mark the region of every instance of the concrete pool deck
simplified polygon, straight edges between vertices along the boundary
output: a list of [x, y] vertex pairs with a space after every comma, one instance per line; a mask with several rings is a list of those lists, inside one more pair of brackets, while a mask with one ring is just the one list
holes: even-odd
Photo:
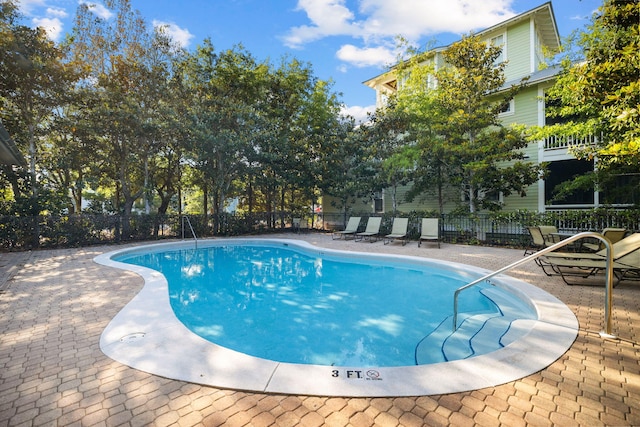
[[[142, 280], [134, 274], [96, 264], [92, 261], [96, 255], [113, 250], [113, 246], [0, 254], [0, 425], [226, 425], [237, 426], [302, 425], [362, 426], [433, 425], [640, 425], [640, 283], [623, 281], [614, 291], [613, 330], [619, 340], [603, 340], [598, 333], [603, 328], [604, 289], [600, 286], [567, 286], [559, 278], [547, 278], [534, 263], [518, 267], [509, 274], [544, 289], [568, 305], [581, 323], [577, 339], [565, 354], [542, 371], [502, 385], [467, 392], [428, 396], [389, 398], [341, 398], [252, 393], [208, 387], [147, 374], [113, 361], [100, 351], [99, 340], [105, 326], [142, 287]], [[429, 244], [419, 248], [415, 242], [404, 245], [331, 240], [331, 235], [310, 233], [301, 235], [283, 234], [264, 237], [299, 238], [319, 247], [421, 256], [496, 269], [522, 258], [522, 250], [443, 244], [441, 250]]]

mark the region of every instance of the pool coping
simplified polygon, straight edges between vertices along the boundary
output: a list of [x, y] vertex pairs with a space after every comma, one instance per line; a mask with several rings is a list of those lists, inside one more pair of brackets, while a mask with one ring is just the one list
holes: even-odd
[[[578, 321], [569, 308], [554, 296], [526, 282], [504, 275], [496, 276], [492, 283], [510, 288], [527, 296], [538, 314], [538, 320], [518, 320], [515, 325], [528, 330], [521, 338], [494, 352], [462, 360], [426, 365], [399, 367], [339, 367], [284, 363], [252, 357], [214, 344], [189, 331], [176, 317], [170, 305], [167, 282], [161, 273], [147, 268], [118, 262], [111, 259], [115, 255], [145, 250], [183, 249], [195, 246], [193, 241], [146, 245], [108, 252], [93, 258], [96, 263], [135, 272], [145, 280], [144, 288], [108, 323], [100, 338], [100, 348], [108, 357], [133, 368], [164, 377], [217, 387], [272, 393], [307, 395], [355, 397], [375, 397], [408, 396], [454, 393], [490, 387], [519, 379], [545, 368], [565, 353], [575, 340], [578, 332]], [[398, 259], [421, 262], [434, 260], [414, 256], [362, 253], [323, 248], [302, 241], [290, 239], [266, 239], [234, 238], [197, 240], [200, 247], [233, 242], [278, 243], [297, 246], [302, 249], [348, 257], [355, 256]], [[438, 265], [446, 265], [478, 274], [486, 274], [487, 270], [467, 265], [437, 260]]]

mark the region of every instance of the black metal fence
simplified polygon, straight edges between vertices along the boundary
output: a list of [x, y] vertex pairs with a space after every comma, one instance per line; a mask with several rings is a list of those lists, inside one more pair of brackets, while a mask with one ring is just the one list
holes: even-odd
[[[175, 215], [151, 215], [137, 214], [126, 218], [120, 215], [82, 215], [28, 217], [0, 216], [0, 250], [24, 250], [36, 248], [51, 248], [74, 247], [134, 241], [142, 241], [175, 238], [191, 238], [191, 230], [183, 225], [182, 217]], [[440, 233], [444, 242], [522, 247], [527, 245], [530, 238], [525, 227], [533, 225], [555, 225], [561, 231], [600, 231], [607, 227], [619, 227], [634, 231], [640, 231], [640, 210], [616, 210], [598, 209], [586, 211], [558, 211], [542, 213], [529, 212], [477, 215], [444, 215], [440, 217]], [[342, 214], [316, 213], [305, 215], [293, 214], [289, 212], [272, 212], [251, 214], [189, 215], [189, 219], [198, 238], [217, 236], [233, 236], [272, 233], [292, 230], [293, 217], [302, 217], [307, 229], [316, 232], [328, 232], [344, 228], [346, 217]], [[409, 217], [409, 239], [419, 238], [421, 218], [437, 216], [432, 212], [412, 212], [382, 215], [381, 234], [390, 233], [394, 216]], [[351, 213], [362, 217], [360, 228], [365, 229], [367, 214]]]

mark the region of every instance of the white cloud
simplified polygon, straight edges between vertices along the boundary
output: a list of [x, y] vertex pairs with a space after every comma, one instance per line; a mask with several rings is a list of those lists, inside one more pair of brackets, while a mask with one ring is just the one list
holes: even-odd
[[311, 23], [291, 28], [283, 38], [285, 45], [295, 48], [301, 48], [306, 44], [326, 37], [337, 36], [346, 36], [362, 41], [363, 47], [357, 47], [353, 44], [344, 45], [337, 53], [339, 58], [356, 66], [389, 64], [392, 55], [391, 51], [383, 46], [389, 46], [397, 35], [402, 35], [411, 43], [423, 37], [447, 32], [459, 35], [474, 30], [483, 29], [516, 15], [510, 7], [514, 0], [485, 0], [481, 1], [461, 0], [360, 0], [358, 11], [353, 11], [348, 8], [345, 0], [298, 0], [297, 10], [305, 12]]
[[393, 51], [385, 47], [381, 46], [370, 48], [359, 48], [350, 44], [340, 46], [340, 49], [336, 52], [336, 56], [342, 61], [349, 63], [357, 67], [380, 66], [386, 66], [396, 62], [396, 56]]
[[393, 2], [382, 0], [362, 0], [359, 11], [367, 17], [362, 24], [364, 31], [364, 36], [374, 36], [381, 35], [387, 37], [400, 34], [412, 40], [424, 36], [428, 36], [444, 32], [449, 32], [461, 34], [472, 30], [485, 28], [516, 15], [509, 6], [514, 0], [486, 0], [480, 1], [458, 0], [397, 0]]
[[40, 8], [45, 6], [45, 0], [21, 0], [18, 4], [20, 11], [27, 16], [31, 16], [34, 9]]
[[107, 20], [113, 16], [113, 12], [112, 12], [103, 5], [99, 3], [92, 2], [84, 0], [79, 0], [79, 4], [85, 4], [89, 9], [93, 13], [100, 18]]
[[50, 17], [59, 18], [66, 18], [69, 14], [63, 9], [55, 7], [48, 7], [46, 10], [46, 16]]
[[[33, 10], [44, 6], [43, 2], [31, 0], [23, 4], [29, 12], [32, 17], [31, 21], [34, 26], [43, 28], [50, 39], [54, 41], [58, 41], [63, 32], [64, 25], [62, 19], [66, 18], [68, 15], [64, 9], [56, 7], [47, 7], [44, 12], [44, 17], [41, 16]], [[22, 13], [26, 13], [24, 9]]]
[[58, 41], [62, 32], [63, 28], [63, 24], [60, 19], [56, 17], [52, 18], [44, 17], [46, 18], [33, 18], [32, 21], [34, 25], [38, 27], [42, 27], [45, 31], [47, 35], [51, 40]]
[[356, 123], [362, 123], [368, 120], [368, 116], [367, 113], [375, 111], [375, 105], [365, 106], [366, 107], [358, 106], [353, 106], [349, 107], [345, 106], [341, 109], [341, 115], [348, 115], [354, 117]]
[[153, 24], [154, 28], [160, 28], [175, 42], [181, 47], [185, 48], [189, 45], [191, 40], [195, 36], [186, 29], [184, 29], [173, 23], [170, 23], [157, 20], [153, 20]]
[[286, 45], [293, 48], [301, 47], [303, 44], [329, 36], [352, 34], [354, 30], [353, 25], [354, 14], [345, 6], [345, 0], [299, 0], [296, 10], [304, 11], [312, 24], [292, 28], [287, 36], [283, 38]]

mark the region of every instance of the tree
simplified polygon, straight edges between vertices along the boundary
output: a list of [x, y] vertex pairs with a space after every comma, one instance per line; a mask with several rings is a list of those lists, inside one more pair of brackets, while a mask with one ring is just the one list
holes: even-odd
[[[412, 161], [414, 166], [411, 185], [406, 195], [408, 202], [420, 197], [428, 197], [437, 196], [439, 214], [443, 214], [447, 196], [452, 191], [447, 191], [454, 175], [454, 170], [449, 168], [456, 164], [451, 157], [452, 153], [445, 138], [437, 133], [437, 124], [445, 120], [438, 115], [443, 111], [437, 107], [436, 98], [435, 70], [433, 66], [433, 60], [423, 53], [415, 52], [410, 46], [407, 50], [408, 61], [399, 61], [398, 70], [400, 80], [405, 81], [397, 95], [396, 108], [402, 111], [407, 118], [408, 126], [405, 140], [409, 141], [401, 153], [408, 161]], [[460, 199], [458, 191], [454, 191], [453, 196], [457, 195], [456, 201]]]
[[[0, 2], [0, 117], [19, 147], [27, 150], [29, 165], [29, 182], [27, 187], [18, 184], [20, 174], [4, 169], [6, 175], [12, 183], [16, 199], [30, 197], [28, 215], [39, 215], [45, 208], [40, 197], [41, 184], [39, 181], [43, 143], [49, 131], [48, 126], [52, 119], [54, 110], [63, 107], [68, 101], [73, 86], [80, 76], [77, 63], [64, 61], [65, 52], [48, 39], [44, 30], [40, 28], [33, 29], [19, 24], [20, 17], [16, 4], [11, 1]], [[39, 230], [36, 223], [34, 230], [34, 246], [39, 244]], [[31, 195], [22, 192], [27, 189]], [[54, 193], [58, 190], [52, 189]]]
[[319, 177], [320, 187], [325, 195], [336, 198], [343, 215], [345, 225], [349, 205], [355, 202], [356, 198], [372, 192], [371, 180], [372, 171], [368, 167], [366, 146], [368, 142], [362, 129], [356, 126], [355, 121], [352, 117], [336, 118], [334, 124], [324, 138], [322, 155], [320, 160], [321, 170]]
[[315, 192], [319, 153], [322, 149], [322, 144], [340, 110], [337, 96], [331, 92], [331, 82], [323, 81], [316, 78], [310, 65], [294, 59], [284, 58], [277, 68], [272, 67], [268, 75], [265, 97], [258, 107], [263, 117], [266, 130], [257, 141], [256, 161], [255, 165], [259, 165], [259, 175], [255, 175], [255, 181], [261, 187], [266, 199], [266, 210], [271, 213], [277, 205], [284, 212], [287, 208], [300, 212], [304, 206], [308, 206], [315, 201]]
[[146, 23], [137, 10], [133, 10], [129, 0], [106, 0], [105, 6], [114, 11], [114, 20], [95, 17], [90, 3], [82, 3], [78, 8], [71, 46], [74, 58], [90, 66], [90, 78], [84, 80], [81, 88], [90, 92], [94, 100], [91, 108], [83, 111], [83, 121], [92, 123], [96, 152], [103, 166], [99, 172], [107, 174], [115, 184], [116, 207], [124, 215], [122, 235], [126, 238], [130, 237], [129, 220], [135, 201], [153, 188], [149, 182], [149, 162], [158, 147], [158, 101], [162, 98], [163, 88], [168, 78], [170, 52], [174, 47], [160, 31], [150, 32]]
[[515, 193], [524, 196], [526, 188], [538, 180], [539, 166], [522, 161], [524, 156], [521, 150], [527, 145], [522, 129], [502, 126], [497, 115], [519, 89], [519, 85], [505, 90], [504, 63], [495, 64], [500, 54], [500, 47], [489, 46], [474, 36], [467, 36], [452, 45], [443, 52], [443, 58], [446, 65], [434, 73], [437, 84], [431, 84], [427, 78], [410, 80], [400, 91], [409, 91], [410, 95], [404, 99], [414, 100], [403, 107], [408, 111], [422, 97], [421, 106], [416, 113], [424, 116], [427, 111], [431, 115], [427, 126], [422, 126], [418, 133], [421, 137], [420, 154], [424, 166], [416, 171], [416, 180], [423, 188], [430, 185], [439, 187], [445, 183], [461, 189], [466, 200], [468, 211], [473, 213], [481, 209], [499, 209], [500, 205], [492, 196], [501, 193], [505, 196]]
[[[598, 169], [596, 173], [581, 177], [566, 186], [565, 190], [595, 186], [609, 190], [610, 195], [624, 187], [623, 192], [633, 192], [617, 176], [638, 176], [640, 161], [640, 5], [637, 1], [605, 0], [598, 13], [593, 16], [591, 25], [574, 36], [577, 46], [585, 56], [578, 60], [568, 53], [561, 61], [562, 71], [553, 87], [547, 93], [547, 115], [556, 118], [557, 124], [538, 129], [533, 134], [533, 140], [552, 135], [563, 135], [569, 137], [598, 136], [597, 144], [574, 149], [573, 153], [580, 159], [598, 159]], [[576, 48], [570, 44], [566, 50], [571, 54]], [[637, 179], [629, 181], [637, 188]]]
[[385, 188], [391, 190], [392, 210], [397, 212], [398, 201], [397, 191], [400, 186], [407, 185], [413, 178], [417, 157], [416, 140], [410, 138], [409, 132], [410, 128], [409, 115], [397, 106], [395, 100], [391, 99], [387, 106], [378, 109], [370, 116], [367, 124], [363, 127], [366, 137], [370, 142], [370, 149], [372, 165], [376, 171], [376, 181], [372, 187]]
[[215, 52], [210, 40], [206, 41], [182, 63], [180, 71], [185, 92], [188, 97], [188, 104], [185, 109], [189, 127], [190, 155], [193, 162], [200, 175], [203, 192], [205, 213], [207, 213], [207, 201], [210, 193], [214, 201], [213, 207], [215, 215], [223, 212], [225, 202], [230, 194], [233, 182], [241, 176], [248, 163], [247, 159], [252, 148], [252, 144], [264, 127], [261, 123], [261, 117], [256, 107], [263, 93], [264, 77], [266, 66], [256, 61], [241, 45], [219, 53]]

